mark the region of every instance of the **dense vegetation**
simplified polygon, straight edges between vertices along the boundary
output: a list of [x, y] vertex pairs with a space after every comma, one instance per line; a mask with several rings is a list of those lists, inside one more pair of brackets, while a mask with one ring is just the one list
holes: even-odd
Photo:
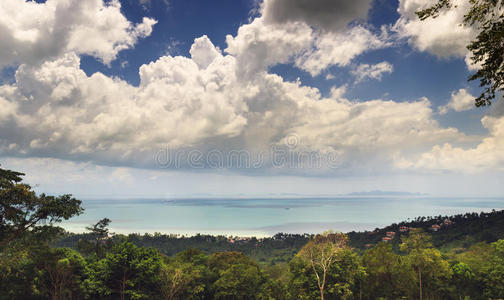
[[28, 185], [20, 183], [22, 174], [0, 169], [0, 299], [378, 299], [498, 299], [504, 297], [504, 211], [448, 217], [421, 218], [369, 232], [344, 234], [331, 232], [315, 235], [295, 235], [281, 234], [265, 239], [245, 239], [207, 236], [181, 237], [162, 235], [113, 235], [108, 232], [109, 219], [104, 219], [87, 228], [90, 233], [78, 235], [62, 232], [53, 224], [82, 212], [79, 201], [67, 195], [59, 197], [37, 196]]

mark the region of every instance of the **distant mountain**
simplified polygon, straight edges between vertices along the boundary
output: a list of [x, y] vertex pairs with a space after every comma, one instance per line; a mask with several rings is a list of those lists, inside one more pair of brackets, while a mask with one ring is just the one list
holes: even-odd
[[352, 196], [425, 196], [428, 194], [422, 193], [415, 192], [417, 193], [415, 193], [398, 191], [388, 191], [374, 190], [370, 191], [354, 192], [345, 195]]

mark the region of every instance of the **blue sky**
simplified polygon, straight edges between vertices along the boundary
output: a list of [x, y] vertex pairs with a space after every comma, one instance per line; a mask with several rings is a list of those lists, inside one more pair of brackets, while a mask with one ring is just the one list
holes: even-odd
[[[489, 108], [474, 108], [473, 99], [482, 91], [477, 83], [466, 80], [476, 69], [465, 46], [476, 34], [475, 28], [458, 26], [468, 6], [468, 1], [460, 0], [455, 10], [444, 12], [435, 20], [419, 21], [413, 13], [427, 4], [418, 0], [389, 1], [385, 0], [334, 1], [314, 0], [308, 8], [302, 0], [243, 0], [215, 1], [135, 0], [113, 1], [91, 0], [50, 0], [35, 2], [14, 1], [0, 5], [0, 28], [4, 33], [4, 42], [0, 47], [0, 106], [0, 164], [6, 168], [18, 169], [27, 173], [27, 179], [41, 191], [53, 193], [69, 192], [85, 197], [144, 195], [148, 197], [207, 195], [337, 194], [369, 190], [411, 191], [440, 195], [500, 196], [504, 163], [504, 119], [501, 101]], [[224, 163], [234, 151], [244, 151], [250, 160], [266, 153], [258, 167]], [[177, 166], [159, 163], [159, 154], [166, 150], [172, 155], [179, 154], [183, 161]], [[275, 165], [272, 148], [287, 154], [282, 165]], [[189, 153], [197, 154], [198, 163], [188, 161]], [[316, 161], [306, 161], [307, 154], [314, 154]], [[327, 159], [334, 159], [337, 165], [327, 165]]]

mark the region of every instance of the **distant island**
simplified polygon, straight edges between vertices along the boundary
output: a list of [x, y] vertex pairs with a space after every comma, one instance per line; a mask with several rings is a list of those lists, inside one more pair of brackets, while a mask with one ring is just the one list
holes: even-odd
[[344, 195], [353, 196], [428, 196], [428, 194], [424, 193], [414, 192], [394, 191], [393, 191], [371, 190], [373, 191], [368, 191], [354, 192], [346, 194]]

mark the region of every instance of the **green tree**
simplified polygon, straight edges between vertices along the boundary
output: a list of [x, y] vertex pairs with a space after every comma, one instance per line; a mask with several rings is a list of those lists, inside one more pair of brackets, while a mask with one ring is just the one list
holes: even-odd
[[36, 276], [35, 281], [38, 290], [42, 296], [55, 300], [68, 299], [75, 299], [82, 298], [84, 294], [82, 287], [82, 281], [84, 280], [86, 263], [82, 256], [77, 252], [68, 248], [59, 248], [55, 249], [47, 248], [41, 248], [41, 250], [34, 253], [35, 271]]
[[462, 262], [458, 262], [452, 266], [453, 277], [452, 278], [453, 285], [455, 289], [453, 292], [453, 294], [458, 296], [459, 299], [463, 299], [466, 297], [470, 297], [473, 289], [474, 283], [475, 274], [468, 265]]
[[209, 271], [206, 265], [208, 258], [205, 254], [198, 250], [192, 249], [189, 249], [177, 254], [175, 258], [162, 265], [160, 270], [161, 288], [161, 293], [164, 299], [168, 300], [177, 299], [203, 299], [207, 291], [207, 285], [209, 281]]
[[[418, 276], [419, 300], [423, 299], [424, 294], [433, 294], [439, 286], [439, 281], [442, 279], [449, 279], [451, 276], [451, 270], [447, 261], [442, 257], [441, 252], [433, 247], [431, 241], [431, 237], [420, 229], [410, 230], [409, 236], [403, 238], [400, 249], [408, 254], [407, 258], [411, 266], [415, 271]], [[424, 291], [424, 287], [428, 287], [431, 289]]]
[[411, 283], [414, 282], [414, 274], [409, 269], [403, 260], [402, 257], [394, 252], [390, 243], [380, 242], [374, 247], [366, 251], [363, 256], [363, 265], [366, 269], [368, 275], [365, 281], [365, 294], [370, 297], [391, 297], [396, 298], [407, 297], [412, 289]]
[[87, 255], [94, 253], [97, 258], [104, 258], [105, 256], [106, 250], [110, 248], [112, 244], [108, 239], [109, 235], [109, 231], [108, 226], [112, 220], [105, 218], [90, 226], [85, 228], [89, 231], [89, 234], [92, 238], [92, 240], [82, 239], [78, 241], [77, 245], [77, 249], [81, 252]]
[[35, 275], [34, 263], [30, 253], [29, 249], [18, 250], [12, 251], [12, 248], [7, 248], [0, 256], [0, 299], [33, 299], [35, 294], [36, 294], [34, 281]]
[[214, 275], [216, 280], [213, 283], [212, 287], [215, 299], [259, 299], [263, 292], [265, 280], [257, 264], [250, 258], [239, 252], [232, 252], [228, 251], [215, 253], [211, 255], [208, 261], [208, 266], [210, 270]]
[[89, 278], [86, 283], [87, 288], [101, 299], [110, 296], [119, 296], [120, 300], [129, 299], [149, 299], [155, 297], [160, 294], [159, 286], [160, 282], [159, 276], [162, 260], [158, 251], [151, 248], [140, 248], [129, 242], [122, 242], [122, 243], [114, 245], [110, 253], [107, 253], [106, 258], [95, 262], [89, 269]]
[[15, 240], [20, 241], [27, 235], [32, 236], [46, 237], [60, 231], [52, 225], [82, 213], [81, 201], [74, 198], [69, 195], [64, 195], [56, 197], [43, 194], [37, 195], [28, 184], [21, 183], [23, 174], [15, 171], [0, 169], [0, 251], [4, 251], [6, 246]]
[[490, 259], [486, 265], [484, 270], [485, 274], [484, 279], [485, 286], [484, 293], [485, 296], [494, 299], [500, 299], [504, 298], [504, 238], [495, 242], [490, 245], [493, 249]]
[[290, 264], [293, 275], [292, 281], [290, 285], [291, 293], [300, 294], [302, 298], [313, 298], [313, 291], [314, 286], [321, 300], [325, 298], [326, 294], [330, 294], [330, 298], [345, 298], [350, 297], [357, 277], [362, 278], [359, 274], [365, 272], [360, 266], [357, 257], [347, 246], [347, 236], [342, 233], [327, 232], [317, 235], [302, 248]]
[[[496, 95], [496, 92], [504, 90], [504, 49], [504, 14], [503, 16], [504, 2], [501, 0], [469, 0], [471, 5], [464, 17], [462, 26], [473, 26], [477, 28], [478, 32], [476, 39], [471, 42], [467, 47], [472, 53], [472, 58], [474, 62], [482, 64], [477, 72], [468, 78], [470, 81], [479, 79], [481, 87], [485, 87], [483, 93], [475, 99], [476, 106], [482, 106], [489, 105]], [[442, 10], [449, 9], [454, 6], [454, 0], [437, 0], [437, 3], [430, 7], [417, 13], [420, 19], [424, 20], [430, 17], [436, 18]]]

